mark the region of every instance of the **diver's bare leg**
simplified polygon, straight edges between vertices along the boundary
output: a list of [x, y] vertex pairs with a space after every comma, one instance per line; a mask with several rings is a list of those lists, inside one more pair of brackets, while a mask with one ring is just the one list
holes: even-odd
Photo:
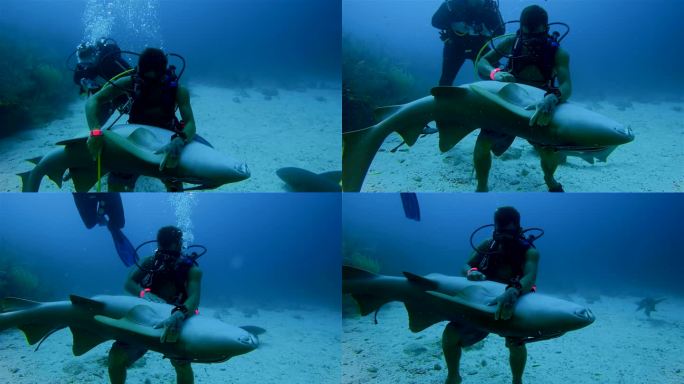
[[476, 192], [488, 192], [488, 178], [492, 160], [491, 157], [491, 151], [492, 143], [490, 139], [485, 137], [481, 134], [477, 138], [473, 154], [473, 159], [477, 181], [477, 185]]
[[522, 378], [526, 364], [527, 354], [526, 346], [523, 344], [507, 343], [510, 353], [509, 357], [509, 361], [511, 369], [512, 377], [512, 384], [522, 384]]
[[449, 324], [444, 329], [442, 340], [442, 346], [447, 368], [447, 377], [444, 384], [459, 384], [463, 381], [460, 375], [460, 360], [462, 352], [462, 348], [460, 342], [460, 336], [456, 328]]
[[194, 374], [190, 362], [182, 362], [171, 360], [172, 364], [176, 371], [177, 380], [177, 384], [194, 384]]
[[541, 148], [537, 148], [540, 157], [541, 167], [544, 174], [544, 179], [549, 191], [557, 192], [562, 191], [562, 187], [560, 183], [554, 179], [554, 174], [559, 164], [559, 158], [556, 152], [550, 149]]

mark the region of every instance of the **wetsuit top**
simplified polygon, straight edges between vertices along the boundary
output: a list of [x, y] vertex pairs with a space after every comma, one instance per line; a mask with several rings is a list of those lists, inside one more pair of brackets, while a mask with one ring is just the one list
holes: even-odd
[[[554, 71], [556, 54], [559, 48], [559, 44], [549, 36], [543, 44], [533, 49], [525, 49], [524, 45], [520, 36], [520, 31], [518, 31], [511, 53], [512, 58], [509, 59], [504, 71], [511, 73], [522, 83], [549, 91], [555, 86], [555, 76]], [[530, 79], [526, 79], [522, 76], [522, 72], [530, 66], [536, 67], [543, 77], [543, 81]]]
[[178, 88], [177, 82], [173, 81], [164, 81], [159, 85], [147, 85], [134, 74], [133, 79], [134, 86], [133, 99], [128, 122], [131, 124], [140, 124], [153, 126], [175, 131], [177, 130], [177, 120], [175, 115], [176, 105], [176, 96]]
[[479, 253], [467, 264], [477, 269], [487, 277], [487, 280], [495, 281], [500, 283], [507, 284], [519, 282], [524, 273], [524, 268], [526, 261], [526, 253], [532, 246], [527, 240], [519, 239], [503, 251], [489, 251], [495, 240], [490, 240], [478, 247]]
[[[184, 303], [188, 297], [187, 285], [189, 277], [189, 272], [192, 267], [198, 265], [193, 259], [187, 256], [181, 256], [173, 265], [169, 265], [159, 271], [146, 274], [141, 281], [142, 288], [150, 288], [151, 292], [165, 299], [169, 298], [163, 293], [168, 292], [170, 283], [175, 290], [175, 295], [173, 300], [168, 300], [169, 304], [180, 305]], [[153, 260], [153, 265], [156, 260], [157, 256]]]
[[499, 35], [504, 32], [503, 21], [499, 10], [493, 1], [487, 0], [483, 7], [474, 8], [467, 5], [467, 0], [453, 0], [443, 2], [435, 13], [432, 18], [432, 24], [435, 28], [446, 31], [452, 37], [457, 35], [452, 31], [451, 24], [455, 22], [464, 22], [469, 25], [474, 25], [478, 28], [483, 23], [492, 32], [493, 36]]
[[98, 51], [95, 62], [88, 62], [78, 63], [74, 72], [73, 80], [76, 85], [81, 85], [81, 79], [89, 79], [94, 81], [99, 76], [108, 80], [132, 67], [121, 57], [121, 50], [116, 44], [110, 43], [103, 44], [98, 42], [97, 47]]

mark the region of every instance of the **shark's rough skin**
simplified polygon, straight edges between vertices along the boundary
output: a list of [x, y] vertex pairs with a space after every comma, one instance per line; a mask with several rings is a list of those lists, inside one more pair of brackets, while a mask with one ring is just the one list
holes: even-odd
[[5, 298], [0, 303], [0, 330], [17, 327], [25, 333], [28, 342], [32, 345], [41, 341], [55, 330], [69, 327], [73, 335], [73, 353], [78, 357], [107, 340], [118, 340], [161, 353], [170, 358], [198, 363], [217, 363], [252, 351], [258, 347], [257, 333], [264, 332], [258, 327], [248, 327], [244, 329], [226, 324], [217, 319], [200, 315], [192, 316], [183, 323], [178, 342], [174, 343], [160, 343], [161, 330], [153, 327], [169, 316], [173, 307], [166, 304], [152, 303], [139, 298], [127, 296], [96, 296], [90, 299], [71, 295], [69, 301], [50, 302], [42, 303], [14, 298]]
[[457, 321], [485, 331], [507, 337], [521, 338], [524, 343], [558, 337], [569, 331], [580, 329], [591, 324], [595, 319], [592, 313], [589, 309], [574, 303], [538, 293], [531, 293], [521, 296], [516, 304], [512, 318], [508, 320], [494, 320], [496, 307], [488, 304], [505, 291], [505, 285], [489, 281], [470, 281], [463, 277], [455, 277], [438, 274], [419, 276], [407, 272], [401, 277], [378, 275], [352, 267], [344, 266], [342, 271], [343, 277], [343, 293], [351, 294], [359, 304], [362, 315], [367, 315], [379, 309], [383, 304], [393, 301], [400, 301], [404, 303], [409, 315], [409, 329], [414, 332], [419, 332], [439, 322], [446, 321]]
[[[159, 170], [159, 165], [164, 155], [154, 153], [169, 142], [174, 132], [156, 127], [132, 124], [123, 124], [104, 131], [104, 142], [101, 158], [102, 176], [111, 171], [153, 177], [163, 180], [174, 180], [199, 185], [193, 189], [212, 189], [228, 183], [241, 181], [250, 177], [250, 172], [246, 164], [235, 160], [217, 151], [210, 146], [197, 140], [190, 142], [183, 148], [177, 167]], [[97, 163], [91, 157], [86, 147], [87, 134], [80, 137], [56, 143], [62, 146], [51, 151], [45, 157], [29, 160], [37, 165], [33, 170], [20, 174], [22, 181], [22, 191], [27, 192], [37, 192], [45, 174], [61, 188], [65, 172], [68, 168], [77, 192], [87, 192], [97, 183]]]
[[571, 102], [562, 103], [556, 108], [550, 125], [545, 127], [536, 126], [530, 127], [529, 122], [534, 110], [526, 107], [535, 104], [544, 97], [544, 91], [527, 85], [487, 81], [472, 83], [457, 87], [437, 87], [432, 89], [431, 95], [403, 105], [378, 108], [376, 112], [377, 124], [368, 128], [343, 134], [343, 169], [342, 186], [344, 191], [360, 191], [367, 172], [376, 153], [386, 138], [393, 132], [397, 132], [409, 146], [413, 145], [429, 122], [436, 121], [439, 132], [439, 147], [442, 152], [447, 151], [476, 129], [481, 128], [520, 137], [541, 146], [550, 147], [558, 151], [568, 151], [568, 155], [579, 156], [592, 163], [594, 158], [604, 162], [615, 146], [630, 142], [635, 138], [631, 130], [608, 118]]

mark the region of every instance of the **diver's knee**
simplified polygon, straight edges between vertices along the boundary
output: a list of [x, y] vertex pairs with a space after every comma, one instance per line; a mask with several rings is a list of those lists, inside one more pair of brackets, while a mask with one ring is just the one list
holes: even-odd
[[461, 338], [460, 334], [457, 328], [450, 323], [448, 323], [443, 332], [442, 339], [442, 344], [444, 348], [451, 348], [455, 347], [460, 346]]
[[116, 369], [123, 368], [125, 369], [128, 365], [129, 361], [128, 355], [125, 351], [118, 347], [113, 346], [110, 350], [108, 357], [108, 366], [111, 370], [112, 368]]

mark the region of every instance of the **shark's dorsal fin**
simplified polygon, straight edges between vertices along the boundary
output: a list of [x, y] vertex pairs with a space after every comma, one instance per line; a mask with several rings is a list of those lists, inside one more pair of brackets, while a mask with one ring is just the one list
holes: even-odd
[[88, 298], [75, 295], [70, 295], [69, 298], [71, 302], [74, 306], [82, 308], [92, 312], [101, 312], [105, 306], [102, 302]]
[[33, 345], [38, 342], [55, 330], [54, 326], [43, 324], [22, 324], [17, 327], [24, 333], [26, 338], [29, 345]]
[[405, 305], [409, 318], [409, 329], [413, 332], [419, 332], [439, 322], [447, 320], [443, 317], [433, 312], [427, 311], [420, 305], [413, 302], [406, 302]]
[[419, 285], [426, 290], [434, 290], [438, 288], [438, 283], [428, 278], [421, 276], [408, 272], [403, 272], [403, 274], [407, 279], [407, 280], [411, 282]]
[[510, 83], [501, 88], [497, 93], [499, 96], [510, 103], [511, 103], [522, 108], [525, 108], [530, 105], [536, 104], [537, 100], [532, 97], [525, 89], [514, 83]]
[[337, 184], [339, 184], [341, 180], [342, 176], [342, 171], [331, 171], [327, 172], [323, 172], [318, 175]]
[[73, 344], [72, 351], [75, 356], [80, 356], [87, 352], [98, 345], [110, 339], [81, 328], [69, 327], [72, 333], [73, 337]]
[[29, 308], [41, 305], [42, 303], [34, 301], [19, 298], [11, 297], [6, 297], [0, 301], [0, 312], [10, 312]]
[[375, 122], [379, 122], [383, 120], [397, 111], [403, 106], [401, 105], [393, 105], [391, 106], [385, 106], [377, 108], [374, 111], [374, 120]]
[[[90, 167], [92, 168], [70, 168], [70, 173], [76, 192], [88, 192], [97, 182], [97, 173], [96, 168]], [[102, 174], [107, 173], [103, 169]]]
[[455, 98], [464, 97], [468, 94], [468, 90], [464, 88], [460, 87], [444, 86], [439, 86], [431, 88], [431, 93], [436, 99], [443, 98]]
[[26, 161], [31, 163], [35, 165], [36, 165], [42, 160], [43, 156], [38, 156], [33, 158], [27, 159], [26, 160]]
[[60, 168], [54, 168], [48, 172], [47, 175], [50, 180], [51, 180], [60, 188], [62, 187], [62, 183], [64, 179], [64, 176], [65, 170]]
[[377, 277], [378, 275], [368, 271], [355, 267], [347, 265], [342, 265], [342, 280], [367, 279], [371, 279]]

